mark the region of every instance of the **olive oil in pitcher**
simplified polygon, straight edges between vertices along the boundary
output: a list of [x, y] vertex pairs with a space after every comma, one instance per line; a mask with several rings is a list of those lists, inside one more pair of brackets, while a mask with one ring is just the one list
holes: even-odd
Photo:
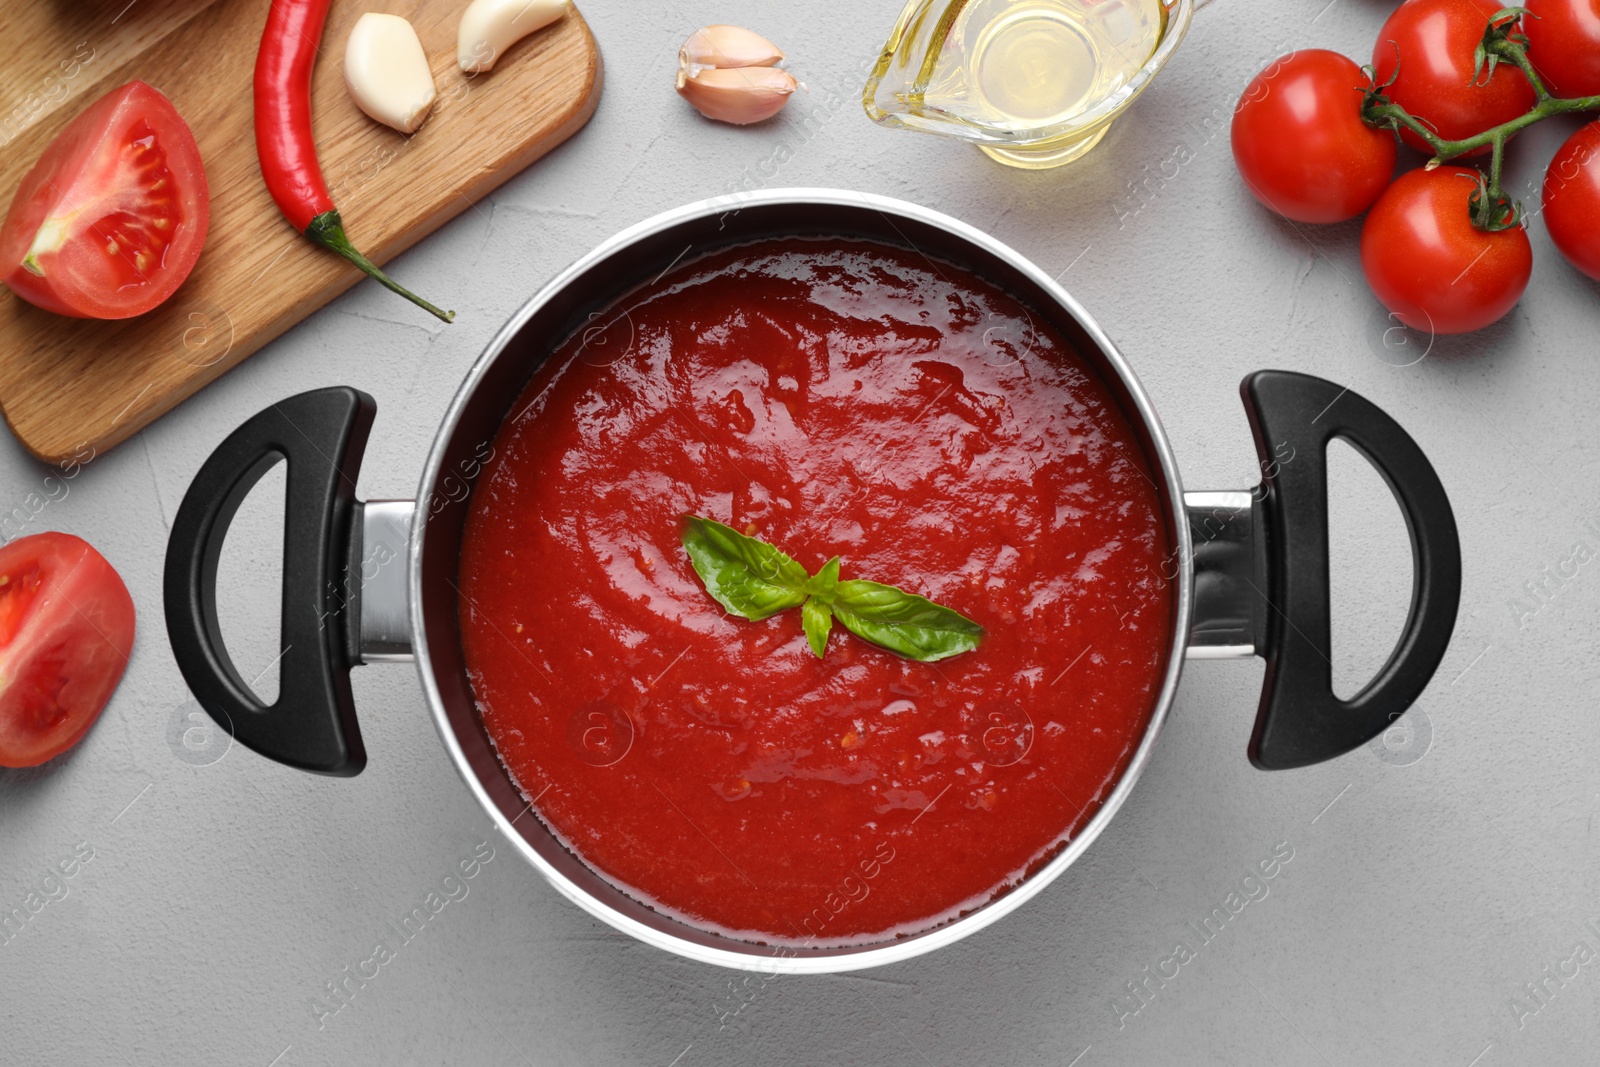
[[1002, 162], [1033, 168], [1054, 166], [1082, 155], [1100, 139], [1114, 114], [1148, 81], [1153, 60], [1174, 28], [1171, 15], [1181, 9], [1180, 35], [1190, 12], [1188, 0], [931, 0], [911, 0], [868, 81], [863, 104], [875, 121], [967, 137]]

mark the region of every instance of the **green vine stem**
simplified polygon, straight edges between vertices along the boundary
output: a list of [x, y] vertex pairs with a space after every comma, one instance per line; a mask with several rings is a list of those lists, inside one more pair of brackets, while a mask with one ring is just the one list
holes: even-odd
[[1490, 232], [1522, 225], [1520, 205], [1509, 202], [1500, 187], [1505, 144], [1516, 132], [1552, 116], [1600, 109], [1600, 96], [1558, 98], [1551, 95], [1528, 58], [1526, 37], [1514, 31], [1518, 18], [1529, 14], [1526, 9], [1514, 7], [1501, 10], [1492, 17], [1478, 51], [1478, 73], [1486, 69], [1491, 76], [1498, 61], [1509, 61], [1524, 74], [1536, 94], [1535, 106], [1522, 115], [1467, 138], [1448, 140], [1439, 137], [1431, 128], [1383, 94], [1393, 80], [1378, 86], [1374, 73], [1370, 67], [1361, 117], [1370, 127], [1398, 131], [1403, 127], [1419, 136], [1434, 153], [1425, 168], [1431, 170], [1449, 160], [1487, 146], [1492, 150], [1488, 183], [1472, 196], [1473, 225]]

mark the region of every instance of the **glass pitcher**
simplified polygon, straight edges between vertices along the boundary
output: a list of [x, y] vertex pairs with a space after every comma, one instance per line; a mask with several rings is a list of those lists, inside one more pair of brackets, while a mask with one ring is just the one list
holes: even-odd
[[908, 0], [862, 92], [863, 107], [877, 123], [968, 139], [996, 160], [1019, 168], [1042, 169], [1064, 164], [1085, 155], [1166, 63], [1186, 32], [1195, 6], [1194, 0]]

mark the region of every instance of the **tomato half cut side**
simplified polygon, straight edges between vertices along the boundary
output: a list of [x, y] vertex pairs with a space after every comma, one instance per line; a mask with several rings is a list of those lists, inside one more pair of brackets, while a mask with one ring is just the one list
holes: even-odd
[[77, 744], [99, 717], [126, 669], [134, 640], [135, 614], [133, 602], [117, 571], [90, 544], [70, 534], [47, 532], [18, 539], [0, 548], [0, 766], [23, 767], [41, 764]]
[[209, 194], [200, 154], [191, 130], [164, 94], [136, 80], [104, 96], [80, 114], [59, 133], [22, 181], [0, 231], [0, 266], [5, 284], [23, 299], [48, 310], [75, 317], [119, 319], [146, 313], [170, 297], [188, 276], [199, 257], [209, 223]]

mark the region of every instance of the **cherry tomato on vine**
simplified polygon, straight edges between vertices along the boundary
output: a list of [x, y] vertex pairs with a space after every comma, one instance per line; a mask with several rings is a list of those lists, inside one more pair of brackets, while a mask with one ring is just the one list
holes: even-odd
[[1530, 14], [1522, 19], [1522, 28], [1528, 39], [1528, 57], [1549, 91], [1558, 97], [1600, 96], [1600, 0], [1525, 0], [1522, 4]]
[[1500, 319], [1514, 306], [1526, 288], [1532, 269], [1532, 249], [1524, 227], [1490, 233], [1473, 227], [1468, 200], [1478, 187], [1479, 172], [1468, 167], [1442, 166], [1432, 171], [1418, 169], [1403, 173], [1375, 203], [1365, 220], [1361, 241], [1361, 261], [1368, 283], [1379, 299], [1404, 325], [1433, 334], [1458, 334], [1480, 329]]
[[[1475, 52], [1493, 15], [1505, 6], [1498, 0], [1406, 0], [1385, 22], [1375, 44], [1372, 62], [1380, 86], [1394, 76], [1394, 81], [1384, 91], [1391, 100], [1434, 129], [1438, 136], [1449, 141], [1466, 138], [1522, 115], [1533, 107], [1536, 96], [1525, 75], [1510, 62], [1500, 62], [1490, 77], [1475, 76]], [[1427, 144], [1409, 129], [1401, 137], [1414, 148], [1428, 152]], [[1479, 155], [1489, 151], [1486, 146], [1468, 154]]]
[[1282, 56], [1250, 82], [1236, 107], [1230, 135], [1236, 164], [1250, 191], [1266, 207], [1292, 220], [1311, 223], [1332, 223], [1352, 218], [1368, 208], [1388, 185], [1397, 158], [1393, 134], [1368, 127], [1360, 118], [1364, 77], [1355, 61], [1328, 50], [1308, 49]]
[[1593, 122], [1577, 130], [1555, 154], [1548, 167], [1542, 193], [1543, 215], [1548, 232], [1559, 251], [1579, 270], [1600, 281], [1600, 122]]

